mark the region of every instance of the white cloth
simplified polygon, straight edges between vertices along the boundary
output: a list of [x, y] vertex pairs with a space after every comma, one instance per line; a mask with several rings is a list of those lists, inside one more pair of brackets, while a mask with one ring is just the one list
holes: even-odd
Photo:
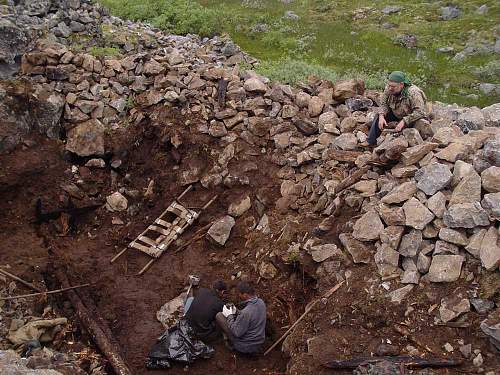
[[224, 305], [223, 308], [222, 313], [226, 318], [230, 315], [232, 315], [236, 313], [236, 308], [233, 304], [233, 306]]

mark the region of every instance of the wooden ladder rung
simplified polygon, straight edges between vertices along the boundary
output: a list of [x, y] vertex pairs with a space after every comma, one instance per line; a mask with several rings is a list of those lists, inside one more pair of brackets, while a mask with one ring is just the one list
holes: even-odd
[[151, 253], [151, 251], [149, 247], [139, 244], [135, 242], [132, 242], [130, 245], [130, 247], [133, 247], [137, 249], [145, 252], [149, 254]]
[[148, 237], [144, 236], [140, 236], [137, 240], [139, 240], [147, 244], [152, 246], [156, 246], [157, 244], [157, 242], [153, 240]]
[[171, 227], [171, 223], [168, 222], [159, 218], [156, 221], [155, 219], [155, 223], [160, 225], [166, 228], [170, 228]]
[[171, 231], [171, 229], [168, 230], [163, 228], [156, 225], [150, 225], [148, 229], [159, 233], [164, 235], [168, 235]]

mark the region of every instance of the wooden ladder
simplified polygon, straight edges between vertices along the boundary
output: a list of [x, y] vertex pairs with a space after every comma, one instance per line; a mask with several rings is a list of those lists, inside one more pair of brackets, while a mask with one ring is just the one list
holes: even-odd
[[[133, 248], [147, 254], [153, 258], [141, 269], [138, 275], [142, 275], [152, 264], [156, 260], [166, 251], [170, 244], [176, 240], [199, 216], [208, 207], [216, 200], [217, 196], [215, 196], [204, 205], [198, 212], [185, 207], [180, 201], [184, 195], [192, 189], [192, 184], [184, 190], [182, 194], [175, 199], [159, 217], [121, 251], [111, 259], [111, 263], [117, 260], [129, 248]], [[170, 216], [170, 220], [165, 216]]]

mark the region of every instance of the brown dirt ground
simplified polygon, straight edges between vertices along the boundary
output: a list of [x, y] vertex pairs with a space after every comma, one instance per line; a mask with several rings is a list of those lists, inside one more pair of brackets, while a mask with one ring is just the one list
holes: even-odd
[[[150, 348], [163, 330], [155, 314], [161, 306], [185, 289], [187, 273], [195, 273], [201, 275], [204, 286], [220, 278], [228, 280], [240, 270], [247, 279], [258, 280], [258, 293], [267, 303], [270, 329], [269, 345], [303, 312], [305, 305], [314, 297], [311, 262], [296, 268], [276, 262], [282, 273], [272, 281], [259, 278], [255, 258], [261, 249], [267, 251], [286, 244], [272, 242], [248, 229], [256, 216], [255, 207], [238, 220], [226, 247], [216, 247], [204, 239], [196, 242], [181, 253], [166, 253], [142, 277], [135, 274], [150, 258], [132, 249], [111, 265], [110, 259], [157, 217], [183, 189], [178, 182], [178, 171], [193, 165], [208, 168], [213, 162], [213, 149], [221, 149], [212, 137], [200, 134], [195, 130], [197, 119], [191, 119], [191, 125], [185, 125], [184, 119], [178, 112], [166, 111], [157, 116], [156, 124], [147, 122], [108, 137], [109, 150], [123, 161], [123, 173], [117, 178], [129, 189], [145, 190], [149, 178], [155, 179], [155, 195], [149, 199], [129, 199], [129, 204], [142, 204], [137, 216], [129, 216], [125, 213], [109, 213], [103, 207], [75, 218], [75, 230], [61, 234], [61, 220], [54, 220], [39, 226], [33, 223], [35, 200], [41, 197], [46, 211], [68, 204], [60, 185], [71, 180], [71, 164], [63, 159], [62, 144], [36, 137], [36, 146], [22, 147], [0, 158], [0, 240], [2, 244], [0, 265], [10, 265], [12, 271], [27, 280], [39, 283], [44, 277], [49, 284], [54, 282], [50, 267], [67, 267], [72, 283], [93, 282], [94, 287], [78, 291], [85, 301], [91, 301], [104, 318], [120, 346], [125, 360], [135, 375], [155, 373], [144, 368], [144, 361]], [[295, 374], [326, 374], [319, 364], [329, 358], [368, 355], [385, 338], [400, 348], [412, 344], [391, 329], [394, 324], [404, 322], [414, 329], [414, 337], [431, 347], [437, 356], [448, 357], [442, 347], [447, 341], [458, 349], [457, 339], [462, 338], [474, 348], [481, 348], [487, 368], [499, 368], [500, 364], [479, 329], [480, 315], [469, 315], [470, 328], [454, 328], [433, 326], [433, 315], [427, 313], [428, 307], [463, 285], [415, 287], [411, 304], [415, 311], [405, 314], [404, 308], [388, 304], [379, 291], [370, 298], [365, 289], [376, 274], [374, 265], [354, 266], [348, 259], [337, 263], [338, 272], [353, 271], [348, 284], [336, 293], [325, 306], [321, 303], [289, 339], [289, 346], [294, 353], [306, 353], [306, 339], [319, 335], [320, 355], [299, 354], [303, 358], [294, 369]], [[263, 196], [273, 232], [277, 233], [289, 219], [274, 212], [274, 204], [279, 195], [279, 180], [275, 177], [277, 168], [268, 155], [260, 155], [260, 151], [237, 139], [237, 156], [230, 164], [230, 173], [249, 177], [250, 184], [228, 188], [204, 189], [198, 182], [184, 200], [197, 207], [216, 194], [220, 196], [172, 249], [180, 245], [198, 229], [226, 213], [230, 201], [244, 194]], [[230, 354], [222, 344], [216, 344], [216, 357], [187, 367], [176, 365], [169, 373], [210, 374], [226, 373], [253, 374], [277, 374], [286, 372], [287, 359], [277, 348], [267, 357], [250, 360]], [[76, 207], [103, 200], [118, 188], [112, 185], [109, 169], [97, 170], [80, 167], [84, 188], [93, 199], [71, 201]], [[181, 161], [171, 151], [165, 137], [174, 131], [181, 135], [183, 143], [178, 149]], [[296, 228], [299, 235], [309, 232], [322, 218], [308, 215]], [[338, 243], [337, 236], [352, 213], [346, 211], [326, 238]], [[465, 367], [453, 371], [441, 370], [443, 374], [468, 374], [474, 371], [469, 362]], [[71, 314], [60, 295], [56, 300], [62, 313]], [[334, 277], [329, 284], [327, 280], [318, 286], [320, 292], [337, 282]], [[120, 217], [126, 225], [112, 225], [112, 217]], [[255, 170], [244, 172], [251, 163], [258, 165]], [[124, 173], [130, 173], [129, 182], [124, 182]]]

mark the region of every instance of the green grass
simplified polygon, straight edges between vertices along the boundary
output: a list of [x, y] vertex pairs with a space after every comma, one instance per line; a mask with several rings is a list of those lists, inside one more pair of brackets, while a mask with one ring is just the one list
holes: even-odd
[[100, 47], [94, 46], [89, 49], [89, 53], [94, 56], [97, 57], [111, 57], [118, 56], [120, 55], [120, 51], [118, 48], [114, 47]]
[[[278, 0], [199, 0], [195, 2], [183, 0], [101, 0], [116, 15], [135, 20], [146, 20], [171, 33], [185, 34], [191, 32], [207, 35], [227, 31], [233, 40], [245, 51], [261, 60], [257, 70], [272, 79], [292, 84], [305, 79], [309, 74], [328, 79], [341, 78], [363, 78], [368, 88], [382, 88], [388, 73], [393, 70], [402, 70], [407, 72], [415, 83], [423, 88], [430, 99], [466, 105], [484, 106], [500, 101], [500, 97], [486, 97], [476, 89], [480, 82], [500, 83], [498, 55], [488, 54], [469, 57], [459, 62], [452, 61], [451, 55], [435, 52], [440, 47], [453, 47], [457, 52], [463, 49], [466, 43], [493, 43], [495, 32], [500, 34], [500, 3], [493, 0], [457, 0], [453, 1], [463, 10], [459, 18], [449, 21], [439, 21], [441, 7], [448, 5], [448, 0], [428, 1], [379, 0], [375, 2], [366, 0], [295, 0], [287, 5]], [[406, 33], [417, 35], [418, 49], [406, 49], [394, 43], [396, 37]], [[400, 5], [403, 9], [397, 14], [385, 15], [380, 11], [387, 5]], [[297, 21], [283, 18], [286, 10], [292, 10], [301, 18]], [[484, 3], [490, 8], [486, 15], [479, 15], [474, 11]], [[388, 22], [394, 24], [395, 28], [385, 29], [380, 25]], [[258, 32], [264, 25], [266, 32]]]

